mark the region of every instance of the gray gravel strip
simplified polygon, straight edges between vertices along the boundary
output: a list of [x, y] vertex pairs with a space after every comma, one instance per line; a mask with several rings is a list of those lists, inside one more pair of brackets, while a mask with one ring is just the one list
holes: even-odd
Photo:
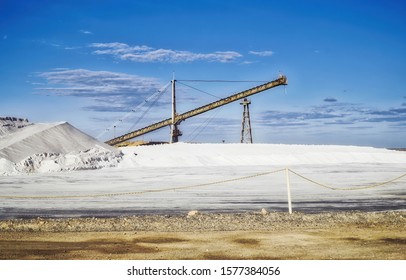
[[270, 213], [264, 210], [260, 212], [255, 212], [224, 214], [209, 214], [193, 211], [183, 215], [163, 215], [127, 216], [111, 218], [67, 218], [61, 219], [47, 218], [0, 220], [0, 232], [95, 232], [118, 231], [142, 231], [167, 232], [219, 231], [278, 230], [288, 229], [315, 228], [319, 229], [337, 227], [350, 224], [364, 228], [378, 226], [393, 227], [406, 229], [406, 211], [372, 212], [332, 212], [313, 214], [294, 213], [290, 215], [286, 213]]

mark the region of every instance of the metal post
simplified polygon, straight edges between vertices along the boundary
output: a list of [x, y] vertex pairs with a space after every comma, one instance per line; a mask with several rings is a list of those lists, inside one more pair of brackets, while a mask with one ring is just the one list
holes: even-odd
[[287, 168], [285, 169], [286, 179], [287, 188], [288, 200], [288, 204], [289, 214], [292, 214], [292, 210], [291, 195], [290, 185], [289, 174], [289, 169]]
[[172, 85], [172, 119], [170, 135], [170, 143], [173, 143], [178, 141], [177, 136], [176, 129], [177, 131], [176, 122], [176, 101], [175, 82], [176, 82], [175, 78], [175, 74], [173, 74]]

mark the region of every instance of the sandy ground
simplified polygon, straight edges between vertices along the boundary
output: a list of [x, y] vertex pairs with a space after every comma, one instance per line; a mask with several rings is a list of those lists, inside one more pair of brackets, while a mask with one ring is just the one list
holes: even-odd
[[191, 216], [138, 216], [114, 218], [95, 218], [0, 220], [0, 259], [127, 259], [170, 260], [183, 259], [204, 260], [221, 259], [353, 259], [406, 259], [406, 212], [340, 212], [336, 213], [306, 214], [296, 213], [291, 215], [284, 213], [198, 214]]

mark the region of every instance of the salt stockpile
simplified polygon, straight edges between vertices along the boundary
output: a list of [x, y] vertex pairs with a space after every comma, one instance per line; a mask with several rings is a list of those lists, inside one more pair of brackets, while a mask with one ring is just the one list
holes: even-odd
[[33, 124], [24, 119], [8, 118], [0, 118], [0, 175], [7, 175], [34, 172], [50, 172], [67, 170], [90, 169], [96, 169], [104, 167], [117, 167], [121, 169], [140, 167], [187, 167], [240, 166], [287, 166], [339, 164], [394, 164], [406, 167], [406, 152], [394, 151], [380, 148], [351, 146], [325, 145], [296, 145], [274, 144], [198, 144], [182, 143], [146, 146], [126, 147], [119, 150], [98, 141], [65, 122], [57, 123], [43, 123]]
[[43, 172], [69, 170], [84, 169], [95, 169], [104, 167], [117, 165], [121, 158], [121, 153], [116, 149], [97, 140], [82, 132], [66, 122], [54, 123], [42, 123], [34, 124], [30, 123], [26, 120], [7, 117], [0, 119], [0, 175], [8, 175], [29, 172]]
[[326, 145], [298, 145], [276, 144], [199, 144], [177, 143], [178, 144], [130, 147], [122, 148], [124, 155], [123, 161], [118, 166], [123, 168], [136, 166], [157, 167], [228, 166], [279, 166], [308, 165], [343, 164], [395, 164], [406, 165], [406, 152], [396, 151], [380, 148], [352, 146]]
[[4, 136], [5, 135], [16, 131], [19, 129], [29, 125], [33, 125], [27, 119], [12, 117], [0, 117], [0, 137]]

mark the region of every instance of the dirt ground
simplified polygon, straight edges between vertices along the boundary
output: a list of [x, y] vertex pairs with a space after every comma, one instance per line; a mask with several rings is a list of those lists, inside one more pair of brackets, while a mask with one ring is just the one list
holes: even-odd
[[0, 220], [0, 259], [95, 259], [99, 260], [110, 259], [141, 259], [154, 260], [163, 259], [167, 260], [190, 259], [194, 260], [233, 259], [280, 259], [284, 260], [297, 259], [389, 259], [406, 260], [406, 212], [369, 213], [345, 212], [346, 213], [304, 214], [259, 213], [241, 214], [198, 214], [191, 216], [165, 216], [129, 217], [97, 219], [93, 218], [61, 219]]

